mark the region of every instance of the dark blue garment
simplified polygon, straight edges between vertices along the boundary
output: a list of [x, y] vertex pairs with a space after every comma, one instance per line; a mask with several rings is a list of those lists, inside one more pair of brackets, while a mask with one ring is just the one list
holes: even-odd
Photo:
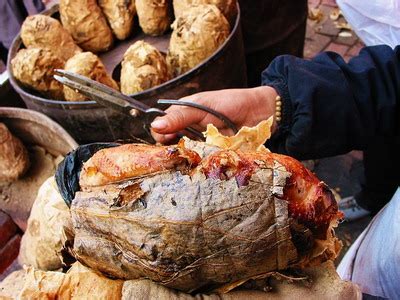
[[291, 56], [281, 56], [275, 59], [262, 74], [263, 85], [268, 85], [274, 87], [283, 99], [283, 116], [279, 129], [272, 137], [269, 146], [274, 151], [291, 155], [300, 159], [316, 158], [336, 155], [345, 153], [351, 150], [364, 150], [369, 141], [380, 137], [391, 138], [398, 142], [400, 127], [400, 46], [394, 50], [387, 46], [380, 46], [366, 47], [347, 64], [338, 54], [331, 52], [322, 53], [310, 61], [301, 59]]

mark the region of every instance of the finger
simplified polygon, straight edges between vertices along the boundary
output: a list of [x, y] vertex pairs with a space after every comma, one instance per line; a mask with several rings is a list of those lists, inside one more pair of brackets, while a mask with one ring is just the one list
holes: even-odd
[[204, 118], [207, 113], [197, 109], [188, 107], [175, 107], [167, 110], [167, 115], [160, 117], [156, 118], [151, 124], [152, 130], [157, 133], [162, 134], [168, 134], [175, 133], [193, 124], [197, 124], [201, 122]]
[[219, 131], [222, 135], [227, 136], [234, 136], [235, 134], [235, 133], [232, 129], [228, 128], [221, 128], [223, 129], [219, 129]]
[[157, 133], [152, 130], [151, 131], [152, 136], [157, 143], [166, 144], [167, 144], [171, 141], [175, 139], [176, 139], [177, 135], [175, 134], [161, 134]]

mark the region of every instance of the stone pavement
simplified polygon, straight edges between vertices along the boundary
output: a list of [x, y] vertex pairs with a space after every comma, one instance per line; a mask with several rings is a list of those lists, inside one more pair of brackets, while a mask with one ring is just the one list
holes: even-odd
[[305, 58], [312, 58], [319, 53], [323, 51], [331, 51], [339, 53], [347, 61], [352, 57], [358, 54], [360, 50], [364, 45], [361, 40], [357, 37], [355, 33], [350, 30], [340, 29], [348, 25], [344, 17], [339, 14], [339, 17], [337, 17], [339, 10], [334, 0], [309, 0], [309, 18], [307, 22], [307, 27], [304, 54]]

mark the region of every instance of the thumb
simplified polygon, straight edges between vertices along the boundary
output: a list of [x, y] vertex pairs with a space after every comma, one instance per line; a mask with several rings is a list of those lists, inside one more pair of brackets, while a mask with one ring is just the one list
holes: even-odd
[[177, 132], [182, 130], [187, 127], [198, 123], [202, 121], [206, 114], [207, 113], [194, 108], [186, 107], [174, 107], [167, 110], [167, 115], [160, 117], [156, 118], [151, 124], [152, 130], [158, 133], [165, 134], [169, 134]]

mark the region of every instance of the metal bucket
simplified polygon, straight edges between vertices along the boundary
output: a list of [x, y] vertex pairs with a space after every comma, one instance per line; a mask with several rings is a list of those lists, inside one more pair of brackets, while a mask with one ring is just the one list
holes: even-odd
[[[54, 169], [57, 162], [56, 157], [60, 156], [65, 156], [78, 147], [76, 141], [58, 124], [45, 115], [38, 112], [26, 109], [9, 107], [0, 107], [0, 122], [4, 123], [13, 135], [19, 138], [28, 149], [31, 163], [28, 171], [21, 179], [10, 183], [0, 183], [0, 209], [10, 216], [17, 225], [24, 231], [26, 230], [28, 217], [29, 217], [31, 208], [36, 197], [38, 189], [47, 178], [54, 175]], [[37, 154], [41, 151], [32, 149], [37, 146], [44, 151], [52, 155], [54, 159], [50, 159], [47, 154], [45, 156]]]
[[55, 156], [61, 155], [64, 156], [74, 149], [78, 147], [78, 145], [72, 137], [58, 124], [46, 116], [40, 113], [26, 109], [10, 107], [0, 107], [0, 122], [5, 123], [12, 133], [19, 137], [24, 143], [43, 147], [50, 153]]
[[[95, 102], [91, 101], [83, 102], [70, 102], [45, 99], [33, 91], [20, 86], [11, 72], [11, 61], [15, 56], [19, 49], [23, 47], [19, 34], [13, 42], [9, 54], [7, 66], [11, 84], [25, 102], [28, 108], [44, 113], [58, 122], [80, 143], [87, 143], [97, 141], [114, 141], [118, 139], [128, 139], [134, 137], [144, 137], [143, 125], [136, 120], [100, 106]], [[247, 83], [245, 60], [240, 22], [240, 8], [236, 20], [236, 21], [228, 38], [213, 55], [193, 69], [161, 85], [130, 96], [148, 105], [165, 109], [166, 107], [156, 106], [156, 101], [161, 98], [176, 99], [195, 93], [208, 90], [216, 90], [226, 88], [238, 88], [245, 87]], [[140, 32], [134, 34], [133, 38], [127, 41], [117, 42], [117, 46], [108, 52], [99, 55], [109, 72], [115, 75], [124, 53], [131, 44], [138, 40], [146, 40], [165, 54], [169, 45], [170, 33], [160, 37], [149, 37]], [[45, 13], [57, 18], [58, 12], [58, 6], [56, 5]]]

